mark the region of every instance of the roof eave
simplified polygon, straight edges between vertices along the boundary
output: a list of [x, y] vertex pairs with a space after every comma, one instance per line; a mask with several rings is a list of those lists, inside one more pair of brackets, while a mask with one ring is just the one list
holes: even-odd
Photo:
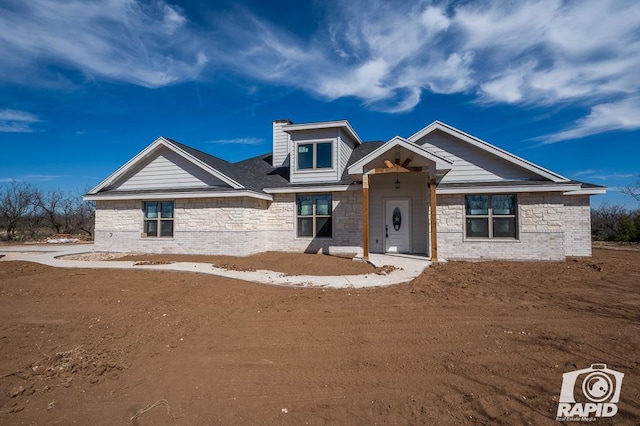
[[207, 198], [220, 198], [243, 197], [255, 198], [272, 201], [273, 197], [269, 194], [248, 190], [215, 191], [173, 192], [164, 192], [160, 190], [146, 193], [135, 193], [119, 194], [115, 191], [111, 192], [110, 191], [94, 194], [85, 194], [82, 198], [86, 201], [106, 201], [129, 200], [144, 200], [167, 199]]
[[601, 195], [606, 194], [607, 190], [607, 188], [599, 187], [601, 188], [581, 188], [581, 189], [564, 192], [563, 195], [571, 196], [580, 195]]
[[339, 121], [320, 122], [308, 123], [292, 124], [284, 125], [281, 127], [283, 131], [288, 133], [296, 131], [309, 130], [314, 130], [328, 128], [345, 128], [348, 134], [359, 144], [363, 143], [361, 139], [347, 120], [337, 120]]
[[438, 186], [436, 190], [437, 194], [441, 195], [446, 194], [476, 194], [499, 193], [516, 193], [539, 192], [560, 192], [565, 193], [573, 191], [579, 191], [581, 188], [579, 184], [559, 184], [551, 183], [542, 183], [538, 185], [524, 184], [515, 183], [511, 185], [491, 185], [491, 183], [484, 185], [474, 185], [449, 187], [445, 186]]
[[297, 193], [307, 193], [330, 192], [341, 192], [359, 189], [361, 188], [361, 184], [326, 184], [328, 185], [306, 186], [296, 186], [280, 187], [264, 188], [264, 192], [268, 194]]

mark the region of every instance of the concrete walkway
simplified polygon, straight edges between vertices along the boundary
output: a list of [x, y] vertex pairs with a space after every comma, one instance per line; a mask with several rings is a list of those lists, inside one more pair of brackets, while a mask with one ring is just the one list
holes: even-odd
[[95, 252], [93, 244], [49, 244], [38, 245], [0, 246], [0, 261], [28, 261], [56, 267], [69, 268], [86, 268], [125, 269], [192, 272], [212, 275], [271, 285], [303, 287], [356, 288], [383, 286], [388, 286], [410, 281], [422, 273], [431, 263], [427, 258], [416, 256], [370, 254], [370, 262], [377, 266], [392, 265], [397, 268], [386, 275], [379, 275], [374, 273], [363, 275], [333, 276], [313, 276], [299, 275], [291, 276], [278, 272], [264, 270], [250, 271], [237, 271], [220, 268], [204, 263], [180, 262], [158, 265], [135, 265], [135, 261], [103, 261], [65, 260], [58, 258], [66, 255], [90, 253]]

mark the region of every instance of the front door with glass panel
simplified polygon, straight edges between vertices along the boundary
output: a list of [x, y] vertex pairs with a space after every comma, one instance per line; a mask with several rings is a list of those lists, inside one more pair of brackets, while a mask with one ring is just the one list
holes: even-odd
[[407, 253], [411, 251], [410, 232], [409, 199], [387, 199], [384, 203], [384, 231], [385, 252], [394, 253]]

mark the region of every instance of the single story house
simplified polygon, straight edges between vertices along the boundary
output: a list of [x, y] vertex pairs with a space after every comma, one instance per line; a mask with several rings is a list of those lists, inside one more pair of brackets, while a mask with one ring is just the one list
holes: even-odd
[[267, 251], [357, 253], [367, 260], [369, 253], [410, 253], [448, 259], [562, 260], [567, 256], [591, 256], [590, 195], [606, 193], [604, 187], [571, 180], [436, 120], [408, 138], [396, 137], [386, 142], [363, 142], [347, 120], [296, 124], [288, 120], [273, 121], [273, 152], [232, 163], [161, 136], [83, 197], [96, 203], [95, 245], [98, 250], [131, 252], [246, 255]]

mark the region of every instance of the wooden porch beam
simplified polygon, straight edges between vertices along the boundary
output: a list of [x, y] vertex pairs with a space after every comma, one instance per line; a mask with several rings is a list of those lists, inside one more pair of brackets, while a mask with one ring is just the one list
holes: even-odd
[[395, 166], [391, 168], [376, 168], [370, 171], [369, 170], [369, 174], [375, 174], [396, 173], [409, 173], [412, 171], [400, 166]]
[[363, 221], [362, 225], [363, 239], [363, 261], [369, 261], [369, 177], [366, 173], [363, 177], [363, 184], [362, 195], [363, 203], [362, 207], [363, 213]]
[[432, 178], [429, 183], [430, 195], [430, 222], [431, 244], [431, 261], [436, 262], [438, 261], [437, 246], [437, 226], [436, 219], [437, 221], [436, 212], [436, 182], [435, 178]]

